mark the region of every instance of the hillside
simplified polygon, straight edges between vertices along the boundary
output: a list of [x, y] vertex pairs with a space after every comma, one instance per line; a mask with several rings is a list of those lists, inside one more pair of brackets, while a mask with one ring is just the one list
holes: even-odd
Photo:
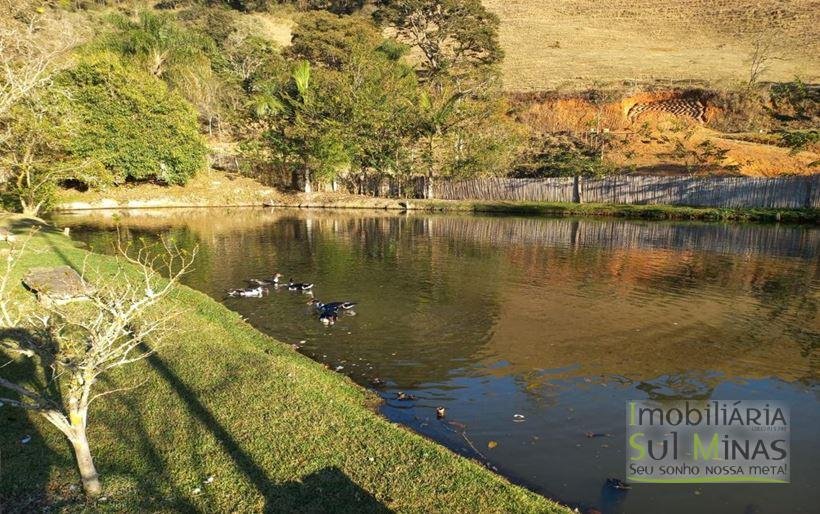
[[[599, 109], [587, 100], [589, 90], [608, 90], [602, 128], [613, 132], [606, 157], [614, 166], [640, 174], [738, 174], [756, 176], [816, 173], [818, 158], [816, 143], [795, 152], [779, 144], [778, 130], [811, 127], [811, 123], [788, 127], [775, 117], [743, 107], [733, 107], [733, 113], [719, 108], [720, 99], [703, 100], [708, 109], [702, 127], [690, 118], [649, 113], [634, 124], [625, 116], [636, 102], [652, 102], [674, 97], [694, 85], [710, 91], [733, 90], [748, 79], [751, 56], [757, 42], [772, 46], [761, 81], [786, 82], [798, 77], [808, 84], [820, 80], [820, 61], [812, 57], [820, 53], [818, 0], [759, 0], [746, 8], [733, 1], [673, 0], [666, 2], [611, 0], [599, 4], [584, 0], [549, 2], [541, 0], [484, 0], [484, 5], [501, 17], [500, 38], [506, 54], [502, 66], [504, 85], [515, 101], [523, 109], [522, 120], [539, 134], [565, 133], [583, 134], [596, 124]], [[282, 11], [249, 16], [247, 21], [260, 33], [283, 47], [289, 46], [291, 33], [299, 15]], [[743, 110], [749, 117], [748, 123], [732, 123]], [[548, 92], [546, 100], [529, 92]]]
[[540, 0], [485, 0], [483, 4], [501, 18], [500, 39], [506, 53], [503, 69], [506, 89], [513, 91], [586, 88], [598, 84], [625, 81], [660, 82], [697, 80], [713, 84], [748, 79], [750, 55], [757, 39], [771, 40], [773, 59], [762, 80], [787, 81], [798, 75], [806, 82], [816, 81], [820, 75], [820, 63], [816, 57], [820, 52], [820, 2], [813, 0], [757, 0], [749, 3], [730, 0], [667, 0], [663, 2], [648, 0], [608, 0], [604, 3], [585, 0], [567, 0], [559, 2]]

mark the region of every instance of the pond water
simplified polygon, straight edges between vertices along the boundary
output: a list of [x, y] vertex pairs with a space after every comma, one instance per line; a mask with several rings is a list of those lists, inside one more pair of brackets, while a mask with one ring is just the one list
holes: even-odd
[[[383, 414], [490, 466], [519, 483], [571, 505], [614, 513], [754, 513], [817, 512], [820, 504], [820, 412], [818, 398], [818, 344], [820, 340], [820, 231], [815, 227], [453, 215], [401, 214], [373, 211], [250, 209], [62, 213], [53, 220], [97, 251], [111, 251], [117, 223], [125, 234], [137, 237], [173, 236], [180, 244], [201, 246], [196, 269], [185, 281], [248, 318], [255, 327], [287, 343], [305, 341], [300, 351], [367, 386], [375, 376], [385, 381]], [[786, 485], [723, 484], [637, 485], [620, 494], [604, 485], [607, 478], [625, 475], [625, 407], [627, 400], [648, 398], [782, 400], [792, 411], [791, 483]], [[224, 298], [226, 289], [243, 286], [248, 277], [266, 277], [277, 271], [301, 281], [315, 282], [316, 299], [358, 301], [357, 316], [341, 317], [335, 326], [323, 327], [305, 304], [309, 297], [281, 289], [261, 299]], [[447, 408], [445, 420], [435, 419], [438, 405]], [[395, 400], [400, 391], [417, 397], [411, 401]]]

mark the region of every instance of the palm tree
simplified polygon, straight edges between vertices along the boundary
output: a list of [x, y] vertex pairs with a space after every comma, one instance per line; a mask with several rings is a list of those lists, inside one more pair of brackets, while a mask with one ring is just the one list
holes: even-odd
[[276, 84], [270, 84], [253, 98], [253, 106], [257, 117], [267, 120], [270, 125], [268, 132], [268, 140], [283, 161], [295, 166], [294, 175], [294, 183], [299, 184], [304, 192], [309, 193], [313, 191], [312, 182], [315, 173], [322, 172], [331, 173], [342, 164], [350, 162], [343, 134], [343, 125], [326, 112], [329, 107], [327, 102], [317, 101], [315, 89], [312, 85], [310, 64], [306, 61], [301, 61], [295, 67], [287, 84], [283, 88]]
[[425, 198], [433, 198], [433, 178], [437, 174], [436, 151], [436, 139], [445, 135], [460, 122], [457, 110], [460, 102], [465, 94], [458, 92], [448, 96], [443, 102], [438, 102], [426, 92], [422, 92], [419, 98], [419, 119], [418, 132], [426, 146], [422, 159], [427, 170], [427, 177], [424, 194]]

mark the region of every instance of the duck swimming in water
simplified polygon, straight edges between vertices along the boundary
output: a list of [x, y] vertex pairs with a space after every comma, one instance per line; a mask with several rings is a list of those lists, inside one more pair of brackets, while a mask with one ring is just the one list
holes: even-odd
[[337, 311], [333, 310], [324, 311], [320, 312], [320, 316], [319, 319], [321, 323], [327, 326], [333, 325], [337, 321], [338, 317]]
[[288, 289], [292, 291], [309, 291], [313, 288], [314, 284], [312, 283], [295, 283], [291, 277], [288, 284]]
[[250, 288], [234, 289], [227, 291], [228, 297], [261, 297], [268, 292], [267, 288], [260, 286], [254, 288]]
[[254, 286], [269, 286], [278, 287], [280, 286], [279, 281], [283, 275], [277, 272], [275, 275], [267, 279], [257, 279], [253, 278], [248, 280], [248, 283]]
[[338, 311], [339, 310], [351, 310], [358, 304], [354, 302], [347, 301], [323, 303], [320, 301], [315, 299], [308, 302], [309, 305], [313, 305], [318, 311], [330, 309]]

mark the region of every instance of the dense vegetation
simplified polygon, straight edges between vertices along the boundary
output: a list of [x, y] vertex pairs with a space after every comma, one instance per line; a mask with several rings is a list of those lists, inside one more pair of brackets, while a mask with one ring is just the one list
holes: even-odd
[[[364, 183], [370, 178], [424, 176], [429, 187], [435, 178], [506, 174], [522, 177], [566, 175], [599, 176], [626, 170], [638, 140], [657, 141], [665, 138], [636, 131], [632, 141], [608, 133], [619, 128], [605, 117], [626, 93], [600, 90], [585, 95], [583, 109], [570, 113], [568, 122], [552, 112], [545, 124], [529, 111], [537, 102], [522, 103], [503, 91], [499, 69], [504, 56], [499, 40], [499, 19], [478, 0], [380, 0], [366, 4], [360, 0], [311, 0], [289, 3], [270, 0], [164, 0], [159, 2], [80, 0], [48, 3], [28, 0], [3, 4], [0, 60], [9, 72], [0, 81], [0, 181], [5, 206], [33, 213], [48, 208], [56, 187], [105, 188], [128, 182], [151, 181], [160, 184], [183, 184], [207, 163], [207, 147], [216, 158], [236, 156], [242, 172], [270, 185], [311, 191], [317, 182], [332, 183], [342, 175], [349, 184]], [[816, 131], [810, 130], [818, 114], [817, 90], [798, 81], [768, 87], [752, 84], [713, 97], [710, 102], [724, 113], [712, 126], [725, 132], [752, 133], [764, 130], [777, 135], [775, 143], [797, 151], [817, 147]], [[666, 157], [688, 162], [690, 154], [700, 152], [681, 130], [678, 143]], [[272, 35], [269, 25], [278, 16], [289, 21], [286, 44]], [[715, 167], [729, 161], [724, 154], [708, 165]]]
[[[8, 138], [3, 139], [7, 200], [33, 213], [47, 206], [56, 183], [85, 188], [145, 180], [181, 185], [206, 163], [203, 136], [229, 145], [241, 154], [246, 172], [270, 182], [310, 191], [315, 181], [332, 181], [341, 173], [357, 177], [419, 173], [432, 177], [503, 173], [508, 170], [522, 140], [523, 129], [511, 118], [510, 108], [501, 93], [497, 65], [502, 56], [497, 37], [498, 19], [474, 0], [443, 1], [393, 0], [378, 3], [373, 15], [351, 14], [358, 6], [341, 2], [300, 4], [290, 47], [280, 49], [245, 12], [266, 11], [272, 2], [256, 1], [197, 2], [165, 1], [146, 9], [119, 2], [102, 9], [98, 2], [71, 2], [72, 18], [58, 7], [44, 12], [34, 1], [10, 13], [20, 29], [35, 27], [33, 44], [43, 38], [64, 37], [44, 29], [46, 19], [70, 20], [82, 35], [59, 49], [60, 55], [44, 64], [49, 77], [36, 84], [0, 117]], [[27, 53], [21, 52], [11, 64], [24, 72]], [[395, 37], [382, 35], [389, 26]]]

